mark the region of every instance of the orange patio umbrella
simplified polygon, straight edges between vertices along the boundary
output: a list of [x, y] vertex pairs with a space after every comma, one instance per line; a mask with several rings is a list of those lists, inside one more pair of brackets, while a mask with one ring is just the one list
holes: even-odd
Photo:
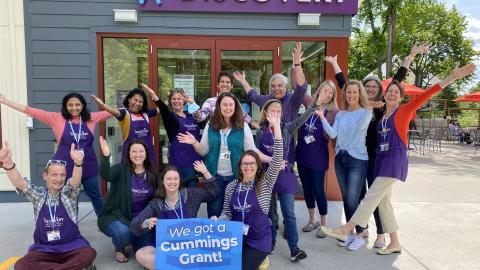
[[457, 102], [480, 102], [480, 91], [472, 93], [468, 94], [467, 94], [452, 101]]
[[[403, 82], [401, 82], [402, 87], [403, 86], [405, 93], [405, 95], [412, 96], [416, 96], [424, 92], [424, 90], [414, 85]], [[382, 87], [385, 93], [386, 90], [389, 84], [391, 83], [392, 79], [393, 78], [389, 78], [387, 79], [382, 81]]]

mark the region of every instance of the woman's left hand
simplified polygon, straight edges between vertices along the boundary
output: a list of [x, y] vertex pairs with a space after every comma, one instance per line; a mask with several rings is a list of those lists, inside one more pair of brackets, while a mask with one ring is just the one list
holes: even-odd
[[159, 99], [157, 95], [156, 94], [153, 89], [152, 89], [147, 85], [143, 83], [141, 83], [141, 85], [142, 89], [146, 92], [148, 92], [151, 97], [153, 101], [158, 101]]
[[209, 173], [209, 172], [206, 166], [203, 161], [199, 160], [201, 161], [196, 160], [198, 161], [194, 161], [193, 165], [195, 170], [203, 174], [204, 176]]
[[370, 111], [371, 110], [374, 108], [380, 108], [384, 106], [385, 104], [384, 102], [380, 101], [369, 101], [367, 107]]

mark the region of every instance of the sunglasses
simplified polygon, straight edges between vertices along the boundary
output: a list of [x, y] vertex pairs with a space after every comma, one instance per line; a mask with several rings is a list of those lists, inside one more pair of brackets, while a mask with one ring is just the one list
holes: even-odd
[[49, 160], [46, 165], [45, 170], [48, 169], [49, 166], [54, 165], [58, 165], [65, 166], [66, 168], [67, 164], [66, 161], [60, 160]]

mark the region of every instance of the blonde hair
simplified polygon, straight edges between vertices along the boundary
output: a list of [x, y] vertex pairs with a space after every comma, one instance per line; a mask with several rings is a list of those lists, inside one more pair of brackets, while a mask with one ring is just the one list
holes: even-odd
[[349, 80], [344, 86], [342, 90], [343, 93], [342, 104], [343, 111], [348, 109], [348, 104], [346, 98], [346, 90], [348, 86], [353, 85], [357, 86], [359, 90], [359, 103], [360, 107], [365, 108], [367, 107], [368, 103], [368, 98], [364, 87], [360, 81], [354, 80]]
[[[266, 124], [268, 122], [266, 117], [267, 111], [270, 106], [270, 105], [275, 104], [275, 103], [279, 105], [281, 109], [283, 109], [280, 101], [276, 99], [271, 99], [267, 101], [262, 108], [260, 114], [259, 125], [262, 126]], [[282, 113], [283, 115], [283, 110]]]
[[335, 85], [332, 80], [324, 80], [317, 89], [313, 97], [312, 106], [316, 106], [319, 97], [322, 89], [329, 87], [332, 91], [333, 94], [331, 99], [325, 106], [328, 111], [338, 111], [337, 96], [336, 89]]

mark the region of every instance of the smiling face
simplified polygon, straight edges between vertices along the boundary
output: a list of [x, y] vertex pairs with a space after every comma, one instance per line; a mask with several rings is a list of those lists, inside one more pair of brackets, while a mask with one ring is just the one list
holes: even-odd
[[217, 84], [218, 94], [225, 92], [230, 92], [233, 87], [233, 86], [232, 82], [228, 76], [221, 76]]
[[275, 99], [280, 99], [284, 97], [286, 93], [287, 87], [287, 85], [280, 79], [275, 79], [277, 80], [273, 80], [271, 84], [271, 92], [272, 94]]
[[83, 105], [79, 99], [75, 97], [69, 98], [66, 104], [67, 111], [73, 116], [71, 117], [76, 117], [80, 115], [82, 111], [84, 106]]
[[223, 97], [220, 103], [220, 111], [221, 113], [224, 118], [231, 118], [233, 115], [235, 111], [235, 102], [233, 98], [228, 96], [224, 96], [226, 97]]
[[134, 94], [128, 101], [128, 107], [129, 111], [133, 113], [137, 113], [141, 111], [144, 101], [143, 97], [142, 96], [138, 94]]
[[163, 185], [165, 189], [166, 192], [169, 193], [177, 192], [179, 190], [180, 182], [180, 177], [179, 173], [175, 170], [171, 170], [167, 172], [166, 172], [163, 179]]
[[347, 86], [345, 96], [346, 94], [346, 101], [349, 107], [350, 106], [355, 106], [359, 104], [360, 92], [360, 90], [358, 86], [353, 84], [351, 84]]
[[174, 111], [183, 111], [184, 102], [183, 97], [181, 93], [175, 93], [171, 98], [170, 103]]
[[52, 192], [57, 192], [61, 191], [65, 183], [66, 175], [66, 167], [62, 165], [58, 165], [54, 164], [49, 166], [46, 172], [43, 173], [43, 177], [47, 185], [48, 190]]
[[143, 166], [144, 162], [146, 158], [146, 151], [143, 145], [141, 144], [135, 143], [131, 145], [129, 151], [129, 157], [131, 162], [136, 166]]
[[257, 163], [255, 157], [252, 156], [247, 154], [241, 159], [241, 164], [240, 162], [241, 168], [241, 170], [243, 177], [244, 182], [245, 180], [250, 181], [254, 179], [256, 175], [258, 167], [257, 168]]
[[378, 84], [374, 80], [370, 80], [364, 85], [367, 95], [368, 99], [371, 101], [375, 101], [380, 89], [379, 88]]
[[385, 94], [385, 101], [387, 106], [392, 107], [398, 106], [401, 100], [402, 100], [402, 96], [400, 88], [397, 85], [393, 84], [389, 86], [386, 93]]

